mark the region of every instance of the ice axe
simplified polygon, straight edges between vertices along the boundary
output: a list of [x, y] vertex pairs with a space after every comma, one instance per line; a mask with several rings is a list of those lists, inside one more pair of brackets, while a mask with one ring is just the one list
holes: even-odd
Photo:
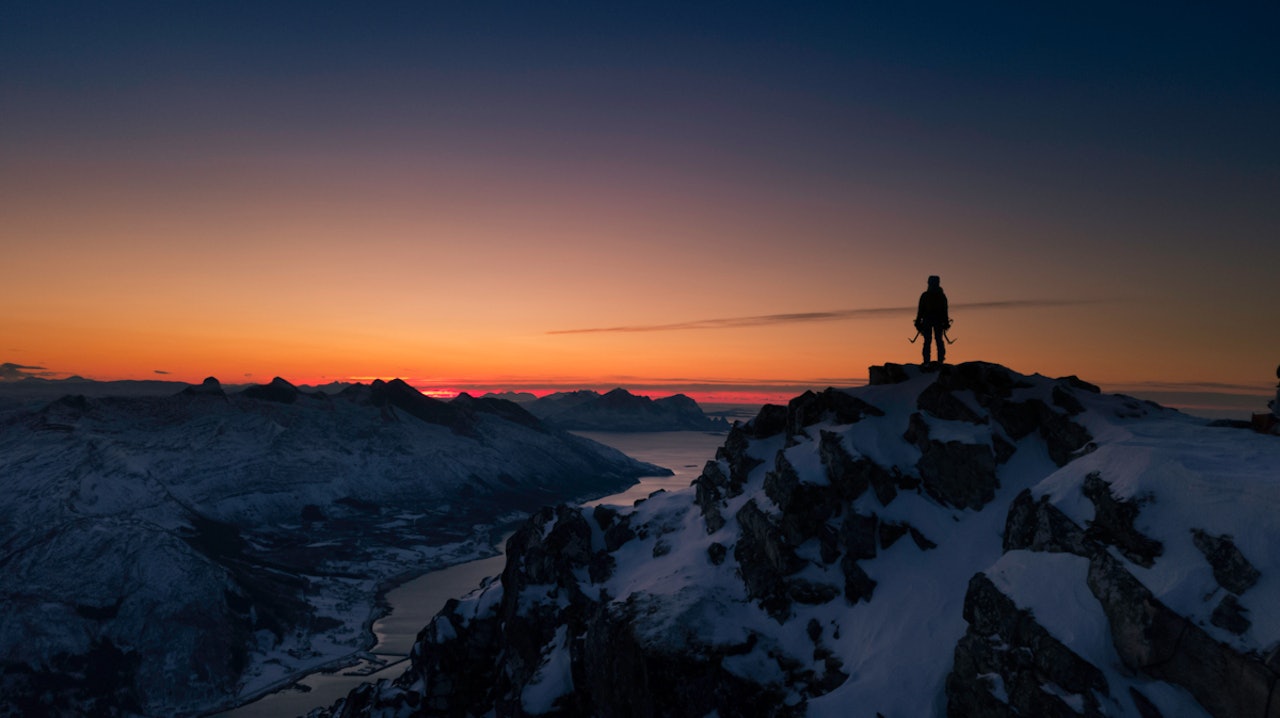
[[[950, 323], [949, 321], [948, 329], [943, 331], [943, 337], [948, 345], [954, 344], [956, 340], [950, 338], [948, 334]], [[914, 344], [921, 335], [922, 334], [918, 326], [917, 331], [915, 336], [909, 339], [910, 343]], [[1278, 373], [1280, 373], [1280, 368], [1278, 368]]]

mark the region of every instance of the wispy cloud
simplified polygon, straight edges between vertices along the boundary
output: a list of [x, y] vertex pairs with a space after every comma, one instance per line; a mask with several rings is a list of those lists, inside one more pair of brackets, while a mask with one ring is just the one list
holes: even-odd
[[[897, 315], [912, 315], [916, 310], [916, 306], [847, 309], [840, 310], [707, 319], [663, 324], [656, 324], [552, 330], [548, 334], [616, 333], [741, 328], [812, 322], [863, 319]], [[1060, 307], [1097, 303], [1104, 300], [1012, 300], [1002, 301], [951, 304], [951, 309], [969, 311], [1006, 310]]]
[[38, 377], [47, 376], [51, 374], [45, 367], [21, 365], [13, 363], [6, 362], [0, 365], [0, 381], [14, 381], [29, 377]]

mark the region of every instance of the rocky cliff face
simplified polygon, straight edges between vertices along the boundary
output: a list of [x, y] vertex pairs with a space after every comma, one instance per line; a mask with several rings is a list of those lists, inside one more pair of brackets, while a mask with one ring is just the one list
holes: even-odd
[[1280, 622], [1280, 441], [1240, 430], [1209, 428], [1205, 422], [1123, 396], [1108, 396], [1081, 380], [1023, 376], [997, 365], [972, 362], [928, 373], [895, 364], [872, 368], [872, 385], [856, 390], [808, 393], [736, 427], [689, 490], [653, 496], [631, 510], [544, 508], [511, 539], [503, 576], [445, 608], [420, 634], [411, 668], [397, 681], [365, 686], [326, 712], [330, 715], [789, 716], [1277, 716]]
[[281, 379], [231, 395], [214, 379], [169, 397], [105, 398], [66, 397], [33, 411], [7, 414], [0, 423], [0, 666], [0, 715], [192, 714], [220, 706], [300, 672], [355, 652], [370, 642], [365, 626], [382, 582], [492, 552], [483, 527], [534, 509], [546, 501], [611, 494], [643, 475], [665, 472], [592, 442], [547, 427], [512, 403], [488, 400], [435, 401], [397, 380], [353, 387], [337, 396], [307, 393]]

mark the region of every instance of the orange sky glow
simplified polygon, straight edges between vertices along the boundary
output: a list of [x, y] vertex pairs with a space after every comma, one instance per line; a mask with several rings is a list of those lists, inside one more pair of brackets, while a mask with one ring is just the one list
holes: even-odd
[[[34, 20], [0, 41], [22, 72], [0, 78], [0, 359], [40, 376], [262, 383], [280, 375], [299, 385], [395, 376], [434, 392], [627, 387], [656, 395], [683, 391], [703, 401], [780, 400], [803, 389], [861, 384], [871, 364], [920, 361], [909, 312], [860, 315], [853, 311], [912, 306], [934, 273], [956, 306], [948, 361], [983, 360], [1053, 376], [1074, 374], [1104, 387], [1224, 385], [1239, 394], [1268, 395], [1280, 349], [1275, 273], [1280, 263], [1275, 89], [1234, 73], [1250, 67], [1248, 26], [1198, 27], [1223, 68], [1211, 84], [1174, 56], [1147, 67], [1126, 54], [1123, 31], [1099, 50], [1116, 64], [1068, 71], [1026, 46], [983, 45], [1006, 61], [992, 66], [961, 39], [884, 46], [866, 19], [812, 17], [731, 37], [660, 35], [675, 64], [641, 62], [650, 27], [583, 15], [599, 43], [563, 45], [555, 17], [513, 24], [509, 34], [467, 16], [395, 23], [369, 17], [370, 36], [333, 49], [297, 27], [289, 51], [239, 35], [234, 21], [170, 41], [162, 28], [107, 17], [105, 49], [73, 51], [76, 29]], [[721, 319], [848, 311], [842, 318], [721, 326]], [[702, 328], [564, 333], [581, 330], [707, 322]], [[1066, 33], [1037, 41], [1074, 53]], [[774, 45], [769, 32], [798, 33]]]

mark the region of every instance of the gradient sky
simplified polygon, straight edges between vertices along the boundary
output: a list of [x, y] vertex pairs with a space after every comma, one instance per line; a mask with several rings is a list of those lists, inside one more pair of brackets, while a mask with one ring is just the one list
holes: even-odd
[[6, 2], [0, 13], [0, 360], [46, 376], [264, 381], [277, 374], [299, 383], [395, 376], [442, 387], [847, 385], [864, 381], [868, 364], [920, 361], [909, 320], [927, 274], [939, 274], [955, 308], [951, 361], [992, 360], [1026, 373], [1075, 374], [1108, 388], [1155, 382], [1176, 387], [1212, 382], [1266, 394], [1280, 353], [1280, 13], [1275, 4], [956, 3], [240, 3]]

